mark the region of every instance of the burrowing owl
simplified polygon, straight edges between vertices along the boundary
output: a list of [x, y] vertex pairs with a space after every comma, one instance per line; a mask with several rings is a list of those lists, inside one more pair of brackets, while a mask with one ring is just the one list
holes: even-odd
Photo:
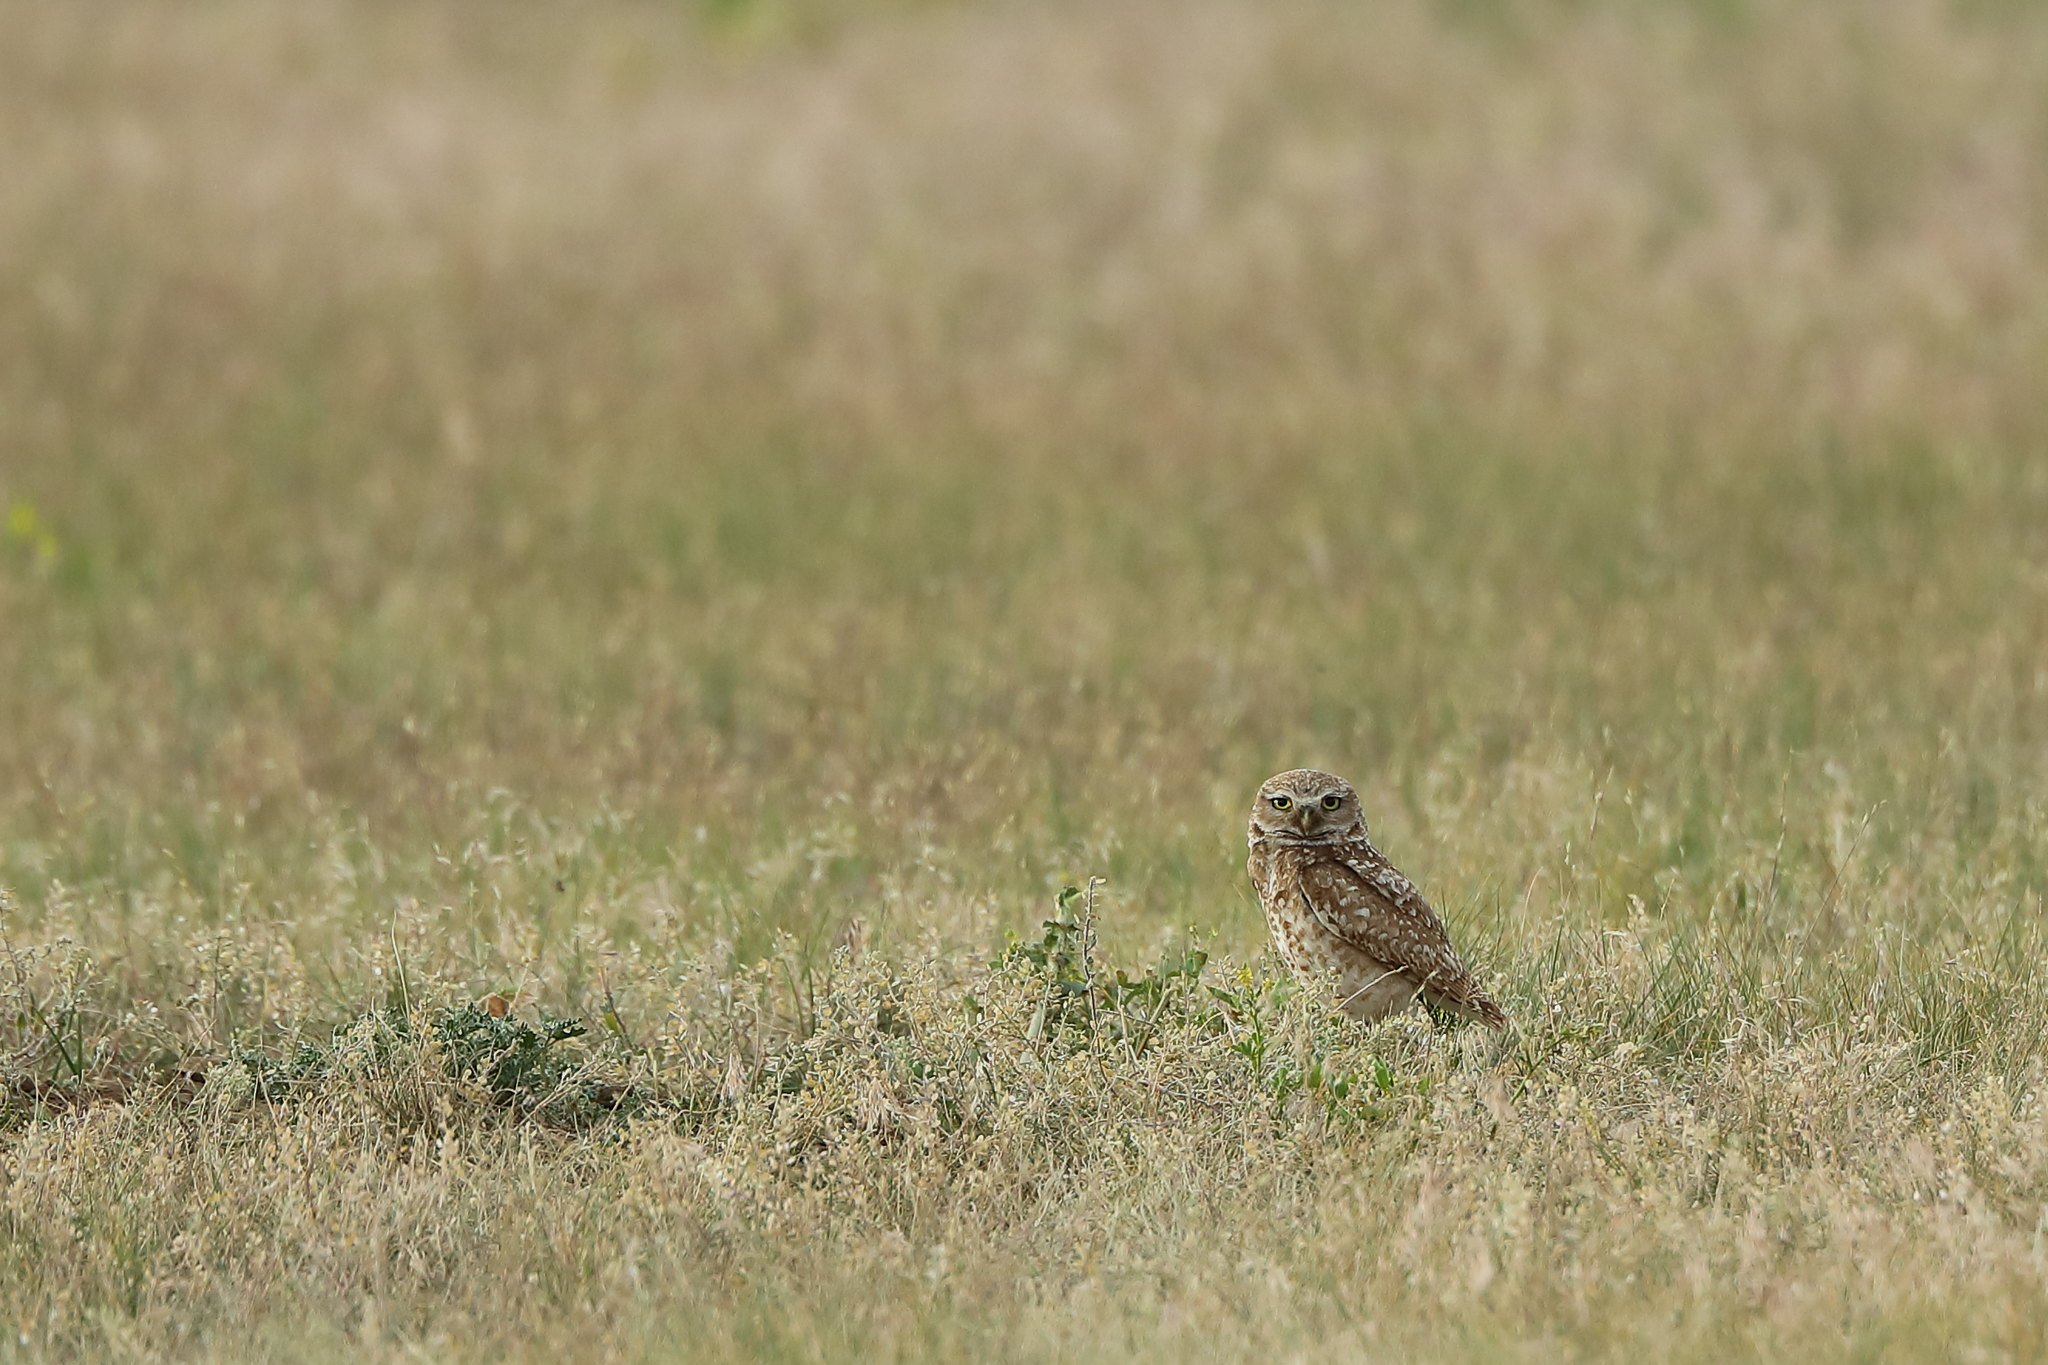
[[1500, 1029], [1508, 1018], [1466, 969], [1435, 912], [1415, 887], [1371, 844], [1355, 789], [1341, 777], [1310, 769], [1295, 769], [1271, 777], [1260, 788], [1250, 816], [1248, 869], [1279, 953], [1294, 976], [1308, 984], [1334, 986], [1341, 1007], [1354, 1018], [1374, 1021], [1411, 1005], [1419, 998]]

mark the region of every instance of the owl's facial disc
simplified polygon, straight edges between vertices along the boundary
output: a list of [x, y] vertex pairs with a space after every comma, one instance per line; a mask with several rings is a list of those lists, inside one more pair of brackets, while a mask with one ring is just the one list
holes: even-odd
[[1287, 842], [1313, 841], [1362, 833], [1363, 825], [1355, 792], [1349, 783], [1334, 775], [1310, 769], [1298, 769], [1277, 775], [1263, 784], [1256, 799], [1251, 818], [1252, 829], [1261, 836]]

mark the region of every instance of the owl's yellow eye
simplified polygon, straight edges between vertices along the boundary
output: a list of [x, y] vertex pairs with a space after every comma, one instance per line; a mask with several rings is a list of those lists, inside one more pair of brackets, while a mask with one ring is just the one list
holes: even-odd
[[1342, 800], [1340, 795], [1336, 793], [1329, 793], [1322, 798], [1321, 803], [1324, 809], [1334, 811], [1340, 807]]
[[1285, 795], [1273, 795], [1269, 800], [1274, 809], [1280, 811], [1285, 811], [1291, 808], [1293, 804], [1293, 799]]

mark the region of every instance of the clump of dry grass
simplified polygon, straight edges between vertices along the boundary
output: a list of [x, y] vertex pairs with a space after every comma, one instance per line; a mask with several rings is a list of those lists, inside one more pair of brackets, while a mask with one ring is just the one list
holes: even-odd
[[[0, 13], [0, 1150], [0, 1356], [1162, 1356], [1672, 1357], [2041, 1352], [2043, 811], [2048, 809], [2048, 422], [2048, 26], [2026, 6], [1285, 4], [610, 7], [573, 14], [334, 4]], [[1353, 775], [1380, 841], [1437, 899], [1521, 1026], [1504, 1045], [1408, 1020], [1366, 1032], [1323, 1017], [1268, 981], [1238, 839], [1256, 781], [1300, 761]], [[1104, 876], [1085, 946], [1060, 887]]]
[[[667, 984], [674, 1014], [659, 1036], [562, 1060], [531, 1044], [523, 1092], [464, 1043], [483, 1020], [501, 1031], [494, 1057], [514, 1058], [532, 1027], [465, 1004], [370, 1015], [292, 1056], [219, 1058], [201, 1082], [13, 1118], [5, 1209], [18, 1319], [49, 1347], [270, 1350], [301, 1320], [335, 1334], [294, 1351], [407, 1340], [445, 1354], [1076, 1352], [1288, 1349], [1487, 1357], [1549, 1322], [1581, 1351], [1700, 1354], [1789, 1345], [1927, 1347], [1954, 1330], [2000, 1353], [2038, 1349], [2038, 1318], [1995, 1309], [2023, 1302], [2047, 1153], [2034, 1068], [2017, 1091], [1998, 1048], [2039, 1045], [2038, 995], [1983, 1020], [1982, 1046], [1928, 1058], [1907, 1029], [1810, 1007], [1723, 1016], [1728, 1036], [1697, 1052], [1623, 1011], [1667, 972], [1627, 933], [1536, 1002], [1513, 1039], [1440, 1031], [1418, 1016], [1363, 1030], [1244, 970], [1186, 953], [1134, 974], [1092, 960], [1081, 922], [1064, 903], [1041, 937], [979, 967], [950, 956], [895, 962], [842, 949], [792, 996], [777, 963], [735, 973], [699, 966]], [[1967, 988], [1928, 973], [1919, 986], [1974, 1014]], [[1702, 1016], [1730, 1003], [1695, 985]]]

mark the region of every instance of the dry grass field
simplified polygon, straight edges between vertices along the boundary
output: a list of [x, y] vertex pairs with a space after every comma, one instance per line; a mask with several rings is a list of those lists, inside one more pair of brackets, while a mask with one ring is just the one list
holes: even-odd
[[[2048, 10], [1987, 0], [858, 3], [0, 4], [0, 1359], [2040, 1360], [2048, 1335]], [[1243, 814], [1261, 777], [1302, 763], [1356, 778], [1379, 842], [1439, 903], [1517, 1030], [1334, 1021], [1277, 979], [1243, 867]]]

